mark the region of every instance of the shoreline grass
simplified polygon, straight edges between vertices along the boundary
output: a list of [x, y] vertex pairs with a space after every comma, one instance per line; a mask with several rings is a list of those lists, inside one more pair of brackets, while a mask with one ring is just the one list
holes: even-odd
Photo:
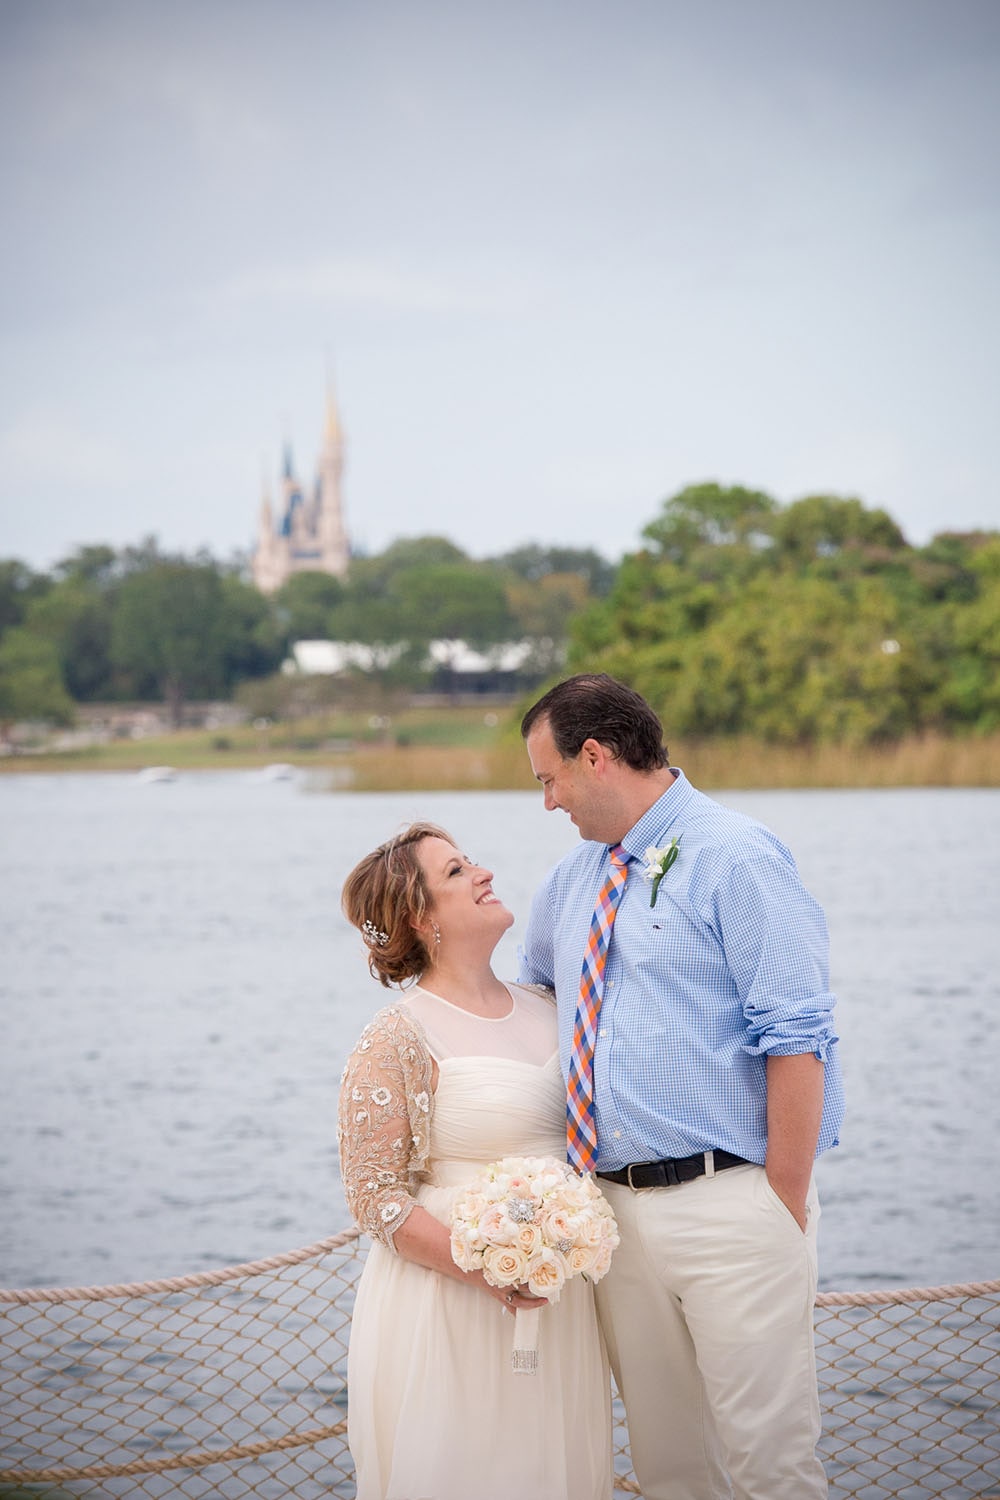
[[[520, 790], [536, 788], [517, 730], [517, 714], [508, 708], [486, 714], [481, 707], [406, 708], [388, 718], [362, 714], [331, 714], [270, 726], [265, 732], [245, 725], [220, 731], [184, 730], [136, 740], [120, 740], [69, 749], [40, 748], [0, 757], [0, 774], [138, 771], [148, 766], [167, 765], [179, 770], [254, 770], [280, 762], [316, 772], [318, 785], [326, 779], [331, 788], [368, 792], [427, 790]], [[883, 746], [775, 746], [747, 737], [669, 741], [673, 763], [682, 765], [696, 784], [707, 789], [772, 789], [924, 787], [1000, 787], [1000, 735], [959, 738], [930, 733]]]

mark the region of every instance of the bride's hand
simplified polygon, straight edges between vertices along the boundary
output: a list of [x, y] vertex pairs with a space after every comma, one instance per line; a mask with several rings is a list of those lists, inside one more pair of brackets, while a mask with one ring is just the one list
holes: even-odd
[[545, 1306], [548, 1299], [537, 1297], [530, 1293], [526, 1284], [516, 1287], [493, 1287], [487, 1281], [486, 1288], [505, 1309], [513, 1313], [519, 1310], [529, 1310]]

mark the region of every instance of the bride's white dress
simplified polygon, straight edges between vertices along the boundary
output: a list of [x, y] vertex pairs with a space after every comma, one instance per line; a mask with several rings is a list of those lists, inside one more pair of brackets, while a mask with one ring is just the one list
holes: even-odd
[[[358, 1289], [352, 1324], [348, 1371], [350, 1443], [361, 1500], [610, 1500], [612, 1473], [608, 1369], [589, 1283], [578, 1277], [567, 1282], [558, 1303], [540, 1310], [538, 1374], [514, 1374], [511, 1365], [515, 1318], [481, 1290], [407, 1261], [390, 1249], [391, 1235], [414, 1200], [445, 1224], [456, 1192], [492, 1161], [510, 1154], [564, 1157], [565, 1095], [556, 1052], [555, 1015], [550, 999], [511, 984], [512, 1011], [499, 1021], [474, 1017], [419, 987], [374, 1019], [347, 1066], [341, 1101], [342, 1168], [349, 1204], [365, 1230], [376, 1233]], [[419, 1085], [428, 1053], [439, 1063], [438, 1085], [431, 1101]], [[407, 1183], [400, 1169], [400, 1148], [409, 1148], [408, 1168], [425, 1163]], [[394, 1071], [391, 1055], [402, 1057], [401, 1072]], [[421, 1115], [430, 1122], [424, 1138]]]

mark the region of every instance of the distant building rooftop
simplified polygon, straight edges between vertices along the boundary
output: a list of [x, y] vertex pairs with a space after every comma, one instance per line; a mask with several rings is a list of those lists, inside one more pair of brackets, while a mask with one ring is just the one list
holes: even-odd
[[[361, 643], [323, 640], [302, 640], [294, 643], [282, 669], [287, 674], [301, 673], [307, 675], [320, 674], [335, 675], [353, 668], [366, 672], [391, 666], [407, 648], [405, 642], [384, 646], [372, 646]], [[501, 643], [485, 651], [474, 650], [463, 639], [430, 641], [424, 665], [428, 672], [443, 668], [453, 673], [471, 676], [486, 673], [515, 673], [523, 667], [533, 649], [530, 641]]]

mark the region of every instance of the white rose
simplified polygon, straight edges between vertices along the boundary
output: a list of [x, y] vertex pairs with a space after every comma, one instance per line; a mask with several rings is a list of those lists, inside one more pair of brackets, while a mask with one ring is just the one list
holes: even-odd
[[529, 1289], [533, 1295], [546, 1298], [551, 1302], [557, 1302], [566, 1278], [566, 1266], [561, 1254], [545, 1247], [532, 1261], [529, 1267], [527, 1279]]
[[560, 1196], [560, 1200], [567, 1210], [580, 1210], [588, 1208], [593, 1200], [588, 1181], [584, 1179], [577, 1178], [567, 1182]]
[[488, 1245], [483, 1253], [483, 1274], [492, 1285], [499, 1286], [519, 1285], [527, 1278], [528, 1258], [517, 1247], [510, 1245]]
[[516, 1225], [516, 1235], [514, 1243], [526, 1255], [531, 1257], [537, 1254], [542, 1247], [542, 1232], [538, 1225], [533, 1223]]
[[477, 1262], [476, 1256], [466, 1237], [454, 1230], [451, 1236], [450, 1245], [451, 1255], [454, 1262], [459, 1268], [468, 1271], [475, 1269]]
[[507, 1215], [502, 1204], [494, 1203], [486, 1206], [478, 1222], [479, 1231], [484, 1241], [496, 1246], [510, 1246], [516, 1242], [518, 1227]]
[[599, 1216], [587, 1214], [581, 1214], [573, 1217], [573, 1232], [572, 1237], [574, 1241], [588, 1247], [595, 1248], [602, 1244], [606, 1235], [605, 1223]]
[[452, 1217], [457, 1220], [474, 1221], [479, 1219], [487, 1208], [487, 1200], [484, 1194], [475, 1189], [469, 1189], [464, 1192], [455, 1200], [452, 1210]]
[[575, 1245], [566, 1254], [568, 1275], [589, 1274], [594, 1270], [598, 1259], [598, 1252], [588, 1246]]
[[546, 1213], [542, 1222], [542, 1229], [546, 1242], [550, 1245], [556, 1245], [563, 1241], [574, 1242], [577, 1238], [572, 1217], [560, 1206], [556, 1206]]

